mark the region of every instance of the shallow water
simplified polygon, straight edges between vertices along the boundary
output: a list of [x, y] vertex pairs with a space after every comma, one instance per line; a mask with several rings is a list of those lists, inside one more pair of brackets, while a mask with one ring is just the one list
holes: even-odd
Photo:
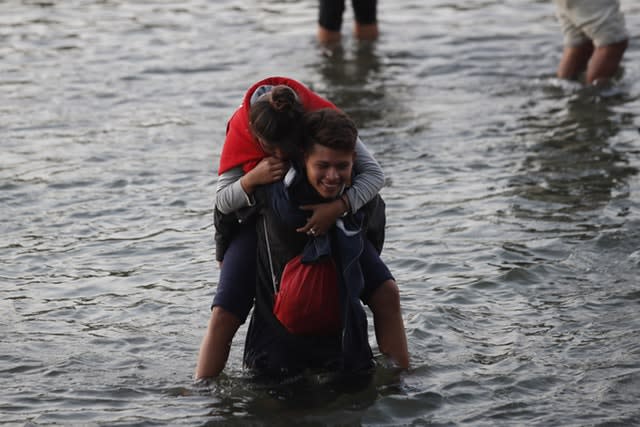
[[[325, 52], [314, 43], [316, 1], [22, 1], [0, 1], [0, 130], [3, 152], [0, 158], [0, 379], [0, 420], [9, 425], [278, 425], [339, 425], [592, 426], [640, 424], [640, 176], [640, 55], [637, 46], [640, 6], [622, 0], [632, 38], [621, 76], [612, 87], [596, 90], [552, 77], [560, 54], [560, 37], [551, 1], [482, 1], [465, 6], [442, 0], [380, 2], [381, 39], [376, 44], [358, 44], [349, 36], [351, 12], [348, 4], [342, 51]], [[371, 385], [359, 390], [342, 390], [318, 377], [282, 386], [257, 385], [241, 370], [244, 326], [236, 338], [224, 375], [210, 386], [192, 384], [192, 375], [218, 273], [213, 257], [212, 201], [225, 123], [250, 83], [270, 75], [287, 75], [303, 81], [350, 113], [360, 125], [362, 137], [385, 168], [388, 227], [384, 257], [400, 284], [413, 369], [400, 375], [381, 361]]]

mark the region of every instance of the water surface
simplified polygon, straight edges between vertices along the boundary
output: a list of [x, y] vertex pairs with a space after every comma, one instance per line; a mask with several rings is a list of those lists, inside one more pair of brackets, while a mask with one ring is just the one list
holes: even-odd
[[[632, 40], [620, 76], [612, 87], [596, 90], [552, 77], [561, 53], [559, 29], [550, 0], [467, 2], [400, 0], [379, 3], [382, 38], [375, 44], [359, 44], [349, 36], [352, 13], [347, 3], [343, 49], [328, 53], [314, 43], [316, 1], [22, 1], [0, 1], [0, 139], [0, 235], [0, 419], [9, 425], [274, 425], [317, 425], [604, 426], [640, 424], [640, 177], [640, 56], [637, 45], [640, 6], [622, 0]], [[385, 169], [388, 226], [384, 257], [399, 282], [411, 356], [411, 371], [399, 374], [385, 364], [371, 339], [380, 364], [370, 385], [360, 390], [344, 390], [317, 378], [277, 387], [253, 382], [241, 368], [244, 326], [236, 337], [225, 373], [208, 387], [191, 382], [219, 271], [214, 263], [212, 209], [218, 157], [227, 119], [253, 81], [272, 75], [293, 76], [335, 102], [357, 120], [362, 137]]]

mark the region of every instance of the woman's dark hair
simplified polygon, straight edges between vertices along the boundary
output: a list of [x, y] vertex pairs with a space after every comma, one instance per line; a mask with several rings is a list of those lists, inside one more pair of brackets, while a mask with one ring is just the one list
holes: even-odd
[[358, 135], [356, 126], [352, 119], [345, 113], [341, 111], [329, 108], [326, 108], [306, 113], [304, 117], [304, 121], [305, 135], [303, 149], [305, 153], [309, 152], [312, 148], [314, 144], [319, 144], [335, 150], [346, 151], [354, 151]]
[[302, 125], [304, 112], [304, 108], [293, 89], [285, 85], [279, 85], [272, 88], [272, 90], [260, 98], [250, 107], [249, 118], [251, 130], [255, 136], [262, 139], [268, 144], [279, 148], [289, 155], [293, 155], [299, 151], [303, 135]]

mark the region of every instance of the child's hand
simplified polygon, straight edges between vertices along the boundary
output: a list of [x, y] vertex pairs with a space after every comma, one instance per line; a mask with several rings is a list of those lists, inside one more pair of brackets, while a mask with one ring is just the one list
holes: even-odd
[[256, 187], [260, 185], [273, 183], [282, 179], [289, 167], [288, 162], [272, 156], [263, 159], [251, 170], [240, 179], [243, 190], [248, 194], [252, 194]]
[[325, 234], [335, 223], [338, 217], [339, 217], [345, 212], [345, 204], [339, 199], [332, 202], [300, 206], [300, 209], [312, 211], [312, 215], [308, 219], [304, 227], [295, 230], [309, 235], [316, 236]]

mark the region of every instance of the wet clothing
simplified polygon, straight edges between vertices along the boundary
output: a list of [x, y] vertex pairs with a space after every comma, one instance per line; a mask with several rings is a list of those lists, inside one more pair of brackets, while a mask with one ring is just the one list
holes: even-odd
[[[340, 31], [342, 25], [345, 8], [345, 0], [320, 0], [319, 7], [319, 16], [318, 21], [319, 25], [328, 30], [333, 31]], [[356, 22], [363, 25], [374, 24], [377, 22], [377, 0], [351, 0], [354, 16]]]
[[[305, 223], [309, 213], [298, 208], [302, 204], [322, 202], [308, 184], [304, 174], [299, 174], [298, 178], [290, 182], [280, 182], [264, 187], [255, 195], [263, 204], [264, 208], [257, 220], [257, 281], [254, 307], [245, 342], [244, 363], [246, 367], [257, 373], [273, 376], [291, 376], [308, 369], [317, 369], [344, 372], [360, 372], [373, 368], [373, 356], [368, 340], [367, 318], [360, 299], [365, 291], [365, 282], [361, 262], [367, 240], [365, 236], [366, 220], [364, 212], [341, 217], [327, 235], [312, 237], [294, 231]], [[334, 260], [338, 273], [338, 287], [341, 327], [339, 332], [322, 336], [292, 335], [277, 319], [273, 313], [275, 297], [284, 267], [288, 261], [301, 253], [303, 262], [311, 263], [330, 257]], [[385, 266], [386, 276], [378, 284], [391, 277]]]
[[596, 47], [604, 46], [628, 40], [628, 34], [625, 28], [625, 20], [620, 8], [619, 0], [554, 0], [556, 7], [556, 15], [561, 25], [564, 38], [564, 46], [573, 47], [592, 41]]

